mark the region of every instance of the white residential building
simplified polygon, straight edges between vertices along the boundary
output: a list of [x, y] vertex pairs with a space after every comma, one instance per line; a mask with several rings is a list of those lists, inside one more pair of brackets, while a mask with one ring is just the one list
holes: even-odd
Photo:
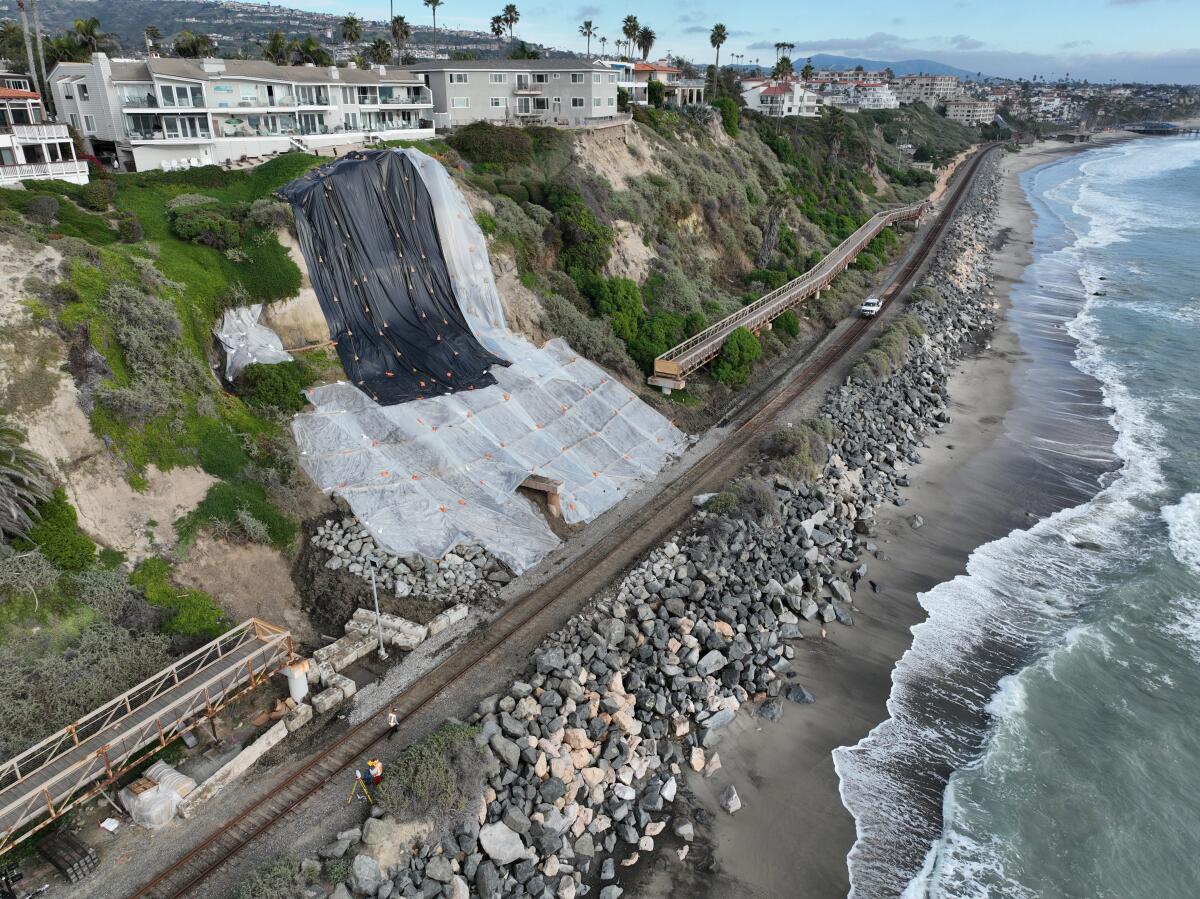
[[899, 100], [896, 94], [886, 82], [861, 82], [854, 85], [855, 100], [859, 109], [894, 109], [899, 107]]
[[622, 119], [617, 107], [618, 71], [598, 60], [560, 59], [513, 60], [509, 59], [430, 61], [408, 66], [408, 71], [426, 78], [431, 93], [438, 127], [451, 128], [479, 121], [503, 124], [539, 123], [583, 127]]
[[742, 97], [747, 109], [772, 117], [800, 116], [805, 117], [814, 117], [820, 115], [821, 98], [819, 94], [806, 88], [798, 81], [754, 78], [741, 81]]
[[680, 106], [703, 104], [705, 95], [705, 78], [685, 78], [681, 69], [664, 61], [656, 62], [638, 61], [634, 63], [633, 76], [636, 83], [643, 86], [643, 90], [648, 92], [649, 82], [654, 81], [662, 83], [666, 90], [666, 101], [670, 104]]
[[849, 112], [855, 112], [865, 109], [893, 109], [899, 107], [899, 100], [888, 84], [883, 82], [871, 81], [856, 82], [842, 80], [818, 79], [808, 84], [816, 89], [825, 105], [834, 106]]
[[974, 125], [990, 123], [995, 116], [997, 107], [994, 101], [988, 100], [978, 100], [966, 98], [959, 98], [946, 101], [945, 105], [947, 118], [965, 125]]
[[921, 102], [932, 108], [950, 99], [956, 98], [962, 94], [962, 87], [959, 79], [955, 76], [943, 75], [905, 75], [895, 83], [895, 90], [900, 102], [906, 104]]
[[422, 78], [407, 70], [379, 66], [368, 69], [306, 66], [282, 66], [255, 60], [152, 58], [142, 61], [113, 60], [97, 52], [88, 63], [59, 63], [48, 76], [60, 120], [68, 121], [102, 158], [118, 162], [121, 168], [143, 170], [177, 164], [217, 164], [286, 151], [362, 143], [369, 137], [388, 139], [432, 137], [432, 97]]
[[88, 181], [87, 161], [77, 159], [66, 125], [46, 123], [39, 94], [28, 90], [28, 80], [23, 76], [0, 72], [0, 84], [19, 84], [23, 87], [0, 87], [0, 186], [17, 186], [21, 181], [53, 178], [85, 185]]

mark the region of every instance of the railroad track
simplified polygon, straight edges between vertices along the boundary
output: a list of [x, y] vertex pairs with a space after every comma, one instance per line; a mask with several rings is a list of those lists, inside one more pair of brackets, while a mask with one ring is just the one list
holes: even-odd
[[[541, 633], [537, 622], [557, 622], [603, 588], [691, 514], [691, 496], [730, 480], [745, 463], [755, 438], [769, 432], [778, 413], [795, 401], [860, 341], [876, 319], [855, 319], [803, 366], [798, 375], [733, 429], [719, 450], [710, 451], [657, 495], [542, 585], [516, 600], [454, 653], [383, 707], [396, 709], [403, 724], [466, 679], [500, 657], [507, 644], [520, 634]], [[133, 894], [134, 899], [177, 899], [197, 888], [234, 856], [331, 783], [342, 783], [341, 772], [362, 764], [385, 735], [380, 713], [347, 731], [333, 743], [291, 769], [270, 794], [248, 805]], [[940, 241], [983, 160], [997, 145], [983, 147], [957, 177], [941, 213], [880, 294], [885, 307], [905, 289]]]

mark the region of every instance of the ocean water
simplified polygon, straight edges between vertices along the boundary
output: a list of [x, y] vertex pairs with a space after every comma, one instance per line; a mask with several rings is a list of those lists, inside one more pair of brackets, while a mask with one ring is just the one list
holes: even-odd
[[849, 856], [852, 896], [953, 899], [1195, 899], [1200, 896], [1200, 141], [1162, 138], [1099, 148], [1026, 172], [1021, 182], [1036, 212], [1032, 263], [1014, 292], [1010, 320], [1031, 362], [1016, 385], [1020, 400], [1005, 424], [1059, 512], [972, 552], [965, 574], [919, 597], [930, 617], [914, 629], [914, 644], [894, 671], [888, 719], [857, 745], [834, 752], [844, 801], [856, 818], [859, 838]]

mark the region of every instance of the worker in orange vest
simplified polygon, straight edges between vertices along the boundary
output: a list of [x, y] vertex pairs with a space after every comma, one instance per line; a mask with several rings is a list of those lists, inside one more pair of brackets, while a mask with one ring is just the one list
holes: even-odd
[[369, 760], [367, 766], [371, 779], [372, 785], [377, 785], [382, 781], [384, 767], [380, 760], [376, 759], [374, 760]]

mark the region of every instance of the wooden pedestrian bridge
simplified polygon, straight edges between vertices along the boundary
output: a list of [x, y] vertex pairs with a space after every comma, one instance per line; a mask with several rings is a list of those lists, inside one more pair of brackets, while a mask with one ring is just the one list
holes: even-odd
[[902, 222], [919, 221], [932, 207], [927, 200], [904, 207], [879, 212], [861, 226], [812, 268], [800, 276], [698, 333], [655, 359], [654, 372], [647, 382], [669, 394], [672, 390], [685, 388], [688, 377], [718, 356], [727, 338], [740, 326], [757, 334], [768, 327], [773, 320], [805, 299], [815, 297], [856, 260], [858, 254], [885, 228]]
[[31, 836], [69, 810], [110, 785], [144, 759], [148, 752], [165, 746], [205, 720], [209, 720], [240, 695], [256, 687], [295, 658], [290, 633], [258, 619], [250, 619], [18, 755], [0, 764], [0, 855]]

